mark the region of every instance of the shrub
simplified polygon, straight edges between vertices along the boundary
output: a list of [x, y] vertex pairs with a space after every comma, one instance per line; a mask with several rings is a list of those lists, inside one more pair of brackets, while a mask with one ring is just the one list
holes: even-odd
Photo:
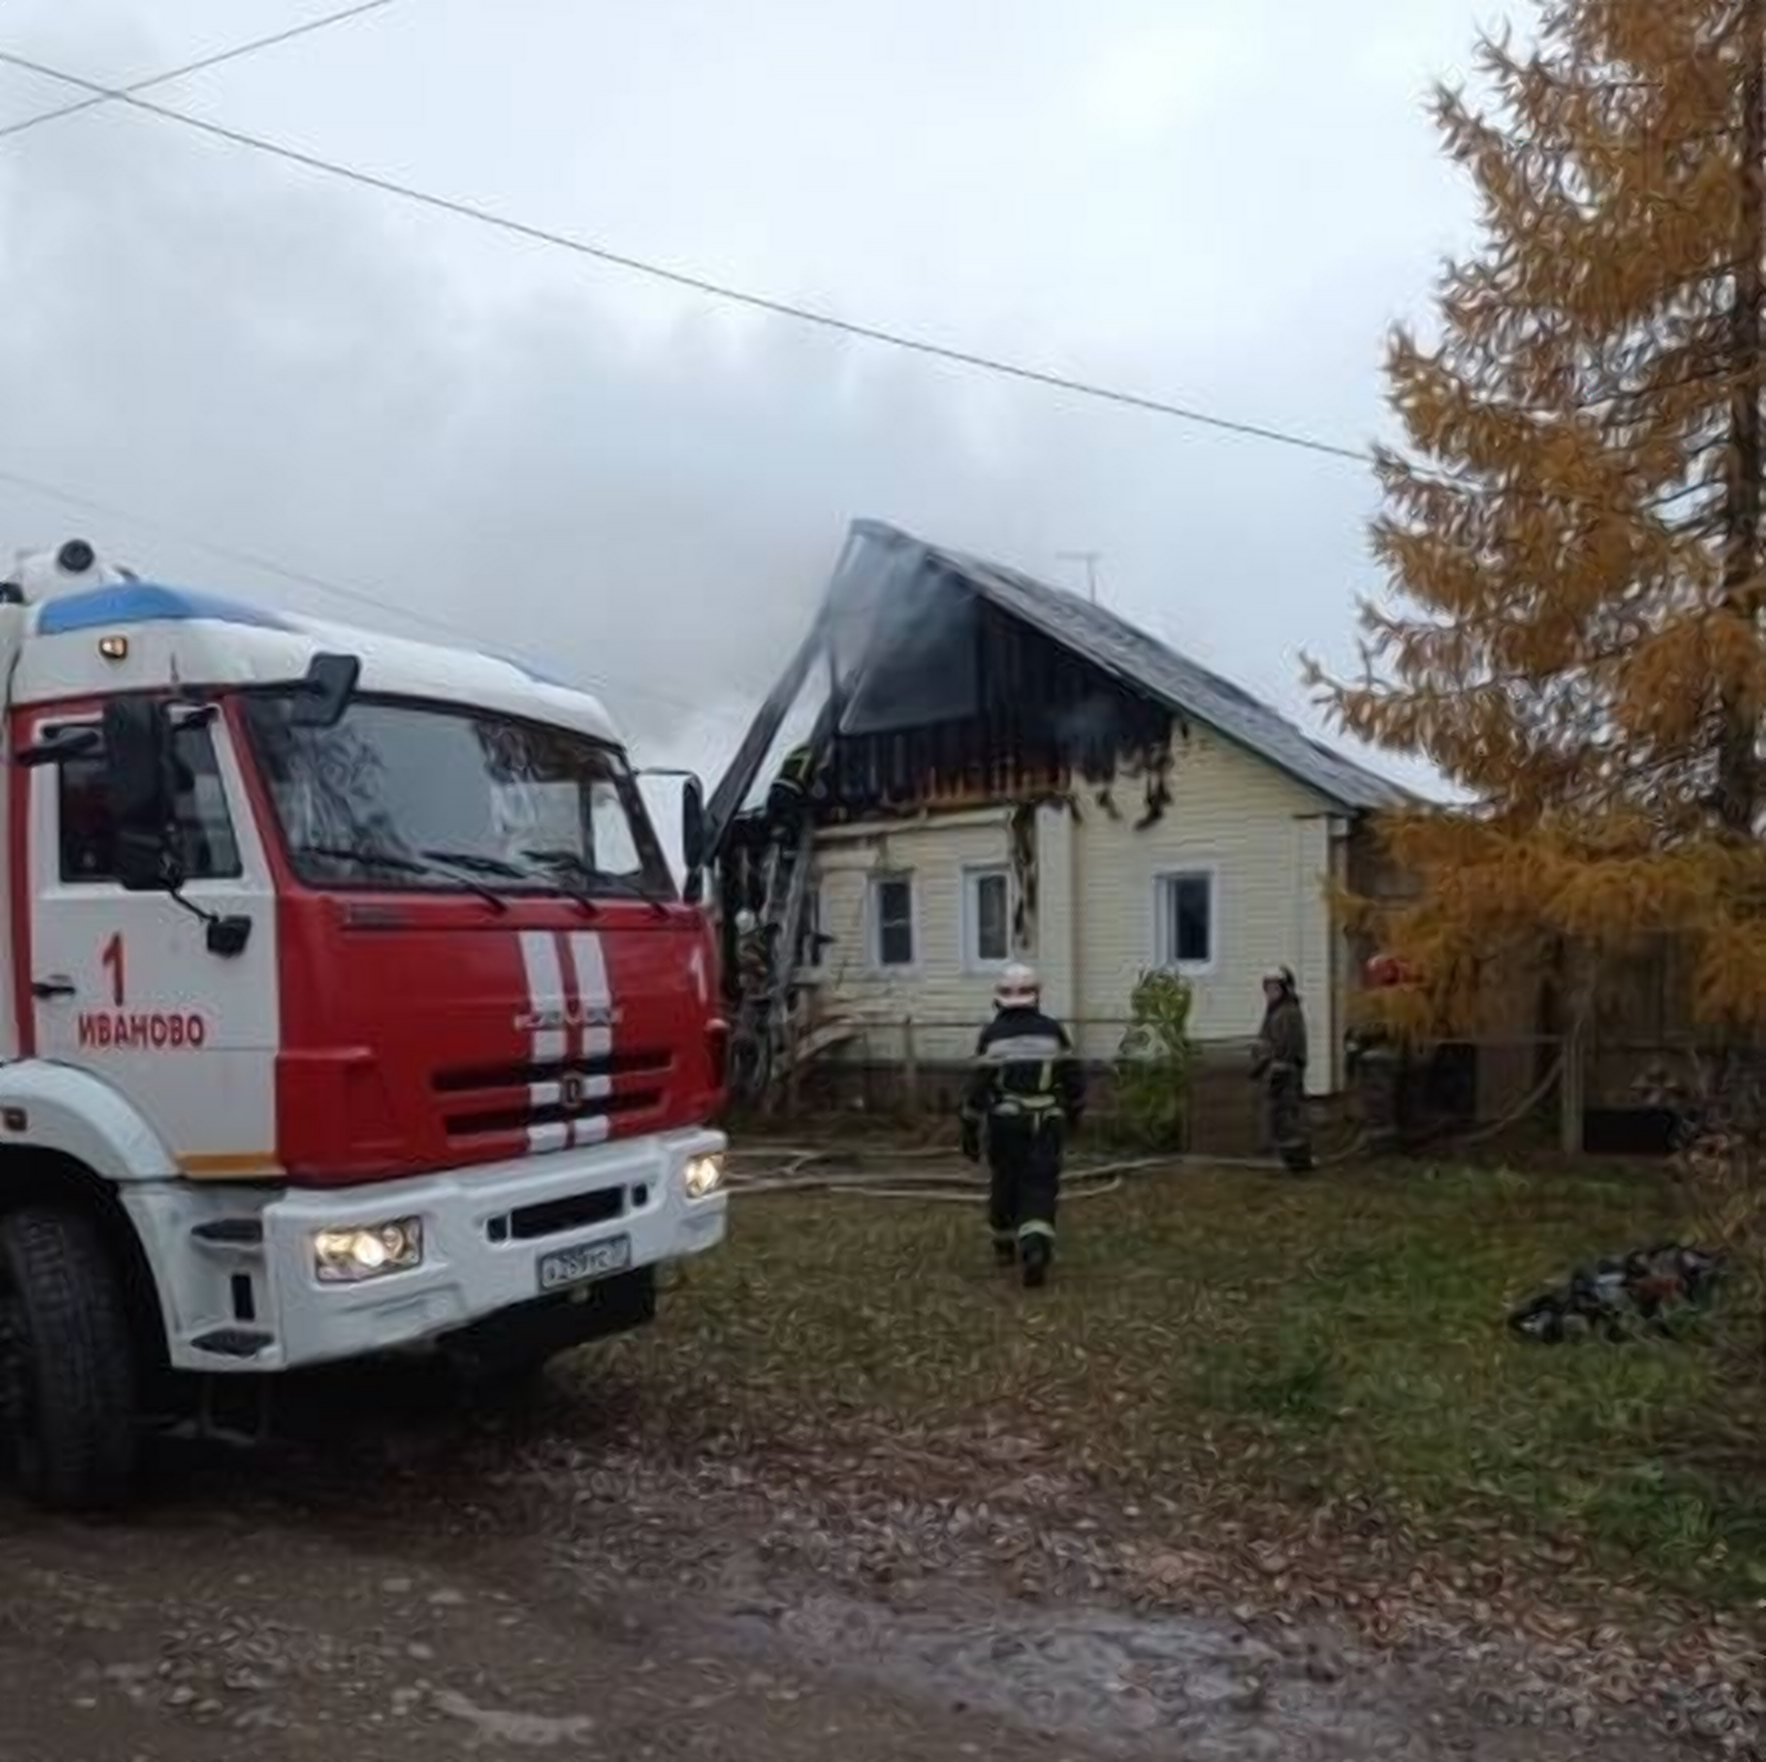
[[1130, 1000], [1130, 1023], [1118, 1049], [1115, 1071], [1119, 1118], [1126, 1136], [1147, 1150], [1182, 1150], [1186, 1142], [1190, 1070], [1194, 1050], [1188, 1033], [1194, 998], [1191, 986], [1176, 974], [1155, 970], [1142, 973]]

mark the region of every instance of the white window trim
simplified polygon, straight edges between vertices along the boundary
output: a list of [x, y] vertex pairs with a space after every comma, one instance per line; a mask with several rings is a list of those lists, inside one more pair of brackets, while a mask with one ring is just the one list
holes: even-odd
[[[965, 864], [961, 873], [962, 894], [959, 915], [959, 959], [964, 972], [982, 974], [996, 973], [1014, 960], [1014, 918], [1018, 902], [1015, 878], [1010, 863], [1001, 861]], [[1006, 886], [1006, 952], [997, 959], [984, 959], [979, 952], [978, 883], [983, 877], [1002, 877]]]
[[[867, 961], [871, 972], [886, 977], [908, 976], [918, 972], [923, 952], [920, 892], [917, 874], [911, 869], [889, 869], [876, 870], [867, 876], [865, 903]], [[913, 957], [907, 964], [885, 964], [881, 957], [881, 923], [878, 908], [878, 898], [881, 887], [889, 882], [906, 882], [909, 892], [909, 921]]]
[[[1216, 973], [1220, 963], [1222, 939], [1222, 904], [1219, 863], [1212, 859], [1196, 859], [1163, 867], [1154, 873], [1150, 899], [1152, 965], [1160, 970], [1175, 972], [1186, 977], [1205, 977]], [[1181, 879], [1206, 879], [1209, 887], [1210, 957], [1204, 962], [1183, 962], [1167, 958], [1164, 946], [1165, 922], [1162, 901], [1167, 884]]]

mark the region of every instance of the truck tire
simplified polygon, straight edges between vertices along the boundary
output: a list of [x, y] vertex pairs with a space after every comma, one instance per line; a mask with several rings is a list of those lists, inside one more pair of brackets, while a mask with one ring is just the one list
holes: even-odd
[[138, 1445], [134, 1364], [124, 1300], [115, 1266], [91, 1222], [69, 1211], [31, 1207], [0, 1216], [0, 1442], [22, 1492], [40, 1505], [63, 1511], [101, 1511], [124, 1503], [134, 1483]]

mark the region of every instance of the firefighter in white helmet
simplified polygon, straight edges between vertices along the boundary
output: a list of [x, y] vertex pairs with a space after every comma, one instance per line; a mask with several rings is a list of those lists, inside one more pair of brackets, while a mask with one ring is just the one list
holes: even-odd
[[1064, 1028], [1040, 1010], [1040, 984], [1034, 969], [1016, 962], [1003, 970], [995, 989], [995, 1015], [979, 1035], [974, 1068], [961, 1111], [964, 1154], [979, 1162], [984, 1152], [990, 1169], [989, 1217], [996, 1259], [1001, 1266], [1021, 1265], [1027, 1287], [1045, 1283], [1053, 1254], [1057, 1202], [1065, 1140], [1083, 1116], [1085, 1077]]

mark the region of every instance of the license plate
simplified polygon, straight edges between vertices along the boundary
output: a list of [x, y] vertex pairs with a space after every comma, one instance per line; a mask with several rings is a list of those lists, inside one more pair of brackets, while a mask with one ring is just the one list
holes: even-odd
[[572, 1248], [554, 1251], [540, 1256], [537, 1265], [539, 1290], [550, 1292], [599, 1280], [628, 1269], [632, 1259], [631, 1238], [625, 1234]]

